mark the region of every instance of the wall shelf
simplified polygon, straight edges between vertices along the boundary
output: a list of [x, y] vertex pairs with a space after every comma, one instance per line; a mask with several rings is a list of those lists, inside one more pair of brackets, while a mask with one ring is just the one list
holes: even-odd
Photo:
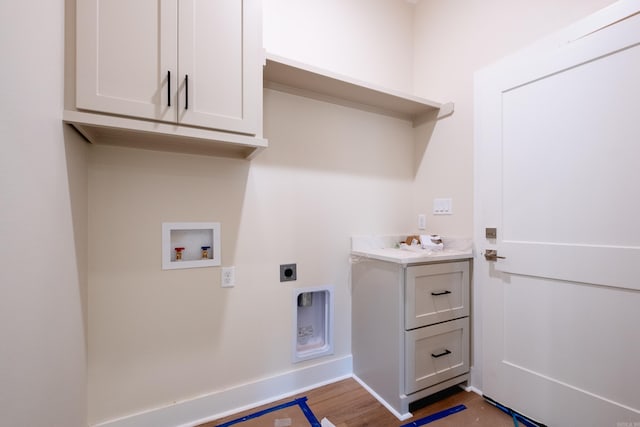
[[454, 104], [450, 102], [442, 103], [387, 89], [298, 62], [272, 54], [267, 53], [266, 66], [264, 70], [264, 86], [272, 89], [362, 109], [405, 119], [413, 122], [414, 126], [434, 117], [439, 118], [453, 114]]

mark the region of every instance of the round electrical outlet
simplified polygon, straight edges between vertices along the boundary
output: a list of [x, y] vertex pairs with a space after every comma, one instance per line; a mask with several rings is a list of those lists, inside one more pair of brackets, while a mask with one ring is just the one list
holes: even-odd
[[290, 281], [295, 281], [297, 276], [296, 271], [296, 264], [283, 264], [285, 265], [280, 265], [280, 280], [281, 282]]

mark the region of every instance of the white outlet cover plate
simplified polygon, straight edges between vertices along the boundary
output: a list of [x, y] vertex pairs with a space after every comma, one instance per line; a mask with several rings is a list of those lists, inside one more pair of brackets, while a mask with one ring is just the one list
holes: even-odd
[[426, 228], [426, 215], [424, 214], [419, 214], [418, 217], [418, 229], [421, 230], [425, 230]]
[[221, 287], [234, 287], [235, 285], [235, 267], [223, 267], [221, 270]]

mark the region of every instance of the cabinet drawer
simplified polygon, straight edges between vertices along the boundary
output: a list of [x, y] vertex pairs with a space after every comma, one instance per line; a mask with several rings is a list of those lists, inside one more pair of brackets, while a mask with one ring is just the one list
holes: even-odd
[[469, 261], [457, 262], [407, 267], [406, 272], [405, 307], [405, 329], [408, 330], [441, 322], [469, 315], [469, 286], [470, 280]]
[[410, 394], [468, 372], [469, 368], [469, 318], [463, 318], [431, 326], [405, 332], [405, 393]]

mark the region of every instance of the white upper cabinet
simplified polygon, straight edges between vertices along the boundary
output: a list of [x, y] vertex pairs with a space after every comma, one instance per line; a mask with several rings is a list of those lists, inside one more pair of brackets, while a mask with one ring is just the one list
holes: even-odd
[[[242, 7], [249, 1], [227, 0], [179, 0], [178, 68], [177, 83], [179, 88], [178, 105], [178, 121], [186, 124], [222, 128], [244, 133], [255, 134], [258, 123], [258, 112], [262, 110], [252, 95], [262, 90], [262, 73], [256, 73], [262, 65], [260, 61], [261, 46], [243, 46], [243, 42], [260, 39], [260, 22], [243, 16], [256, 9]], [[255, 22], [247, 26], [245, 22]]]
[[[179, 137], [183, 133], [193, 140], [194, 129], [211, 130], [214, 134], [201, 133], [195, 136], [199, 144], [209, 139], [223, 142], [264, 148], [267, 142], [261, 139], [262, 113], [262, 69], [264, 56], [261, 45], [261, 10], [259, 0], [76, 0], [76, 110], [65, 112], [65, 120], [71, 123], [90, 139], [98, 135], [103, 136], [105, 124], [95, 115], [103, 115], [107, 126], [116, 126], [120, 131], [149, 132], [148, 120], [158, 124], [151, 131]], [[225, 139], [224, 132], [234, 133]]]
[[258, 130], [259, 99], [255, 99], [255, 94], [261, 90], [259, 26], [254, 19], [255, 8], [245, 7], [251, 0], [106, 0], [77, 0], [77, 108], [114, 114], [190, 125], [255, 135]]
[[[125, 0], [77, 0], [77, 27], [76, 108], [134, 117], [176, 122], [175, 95], [177, 70], [177, 4], [175, 0], [140, 0], [132, 2]], [[173, 70], [174, 76], [168, 80], [168, 74]], [[168, 99], [168, 88], [174, 91]], [[174, 102], [169, 107], [169, 98]]]

